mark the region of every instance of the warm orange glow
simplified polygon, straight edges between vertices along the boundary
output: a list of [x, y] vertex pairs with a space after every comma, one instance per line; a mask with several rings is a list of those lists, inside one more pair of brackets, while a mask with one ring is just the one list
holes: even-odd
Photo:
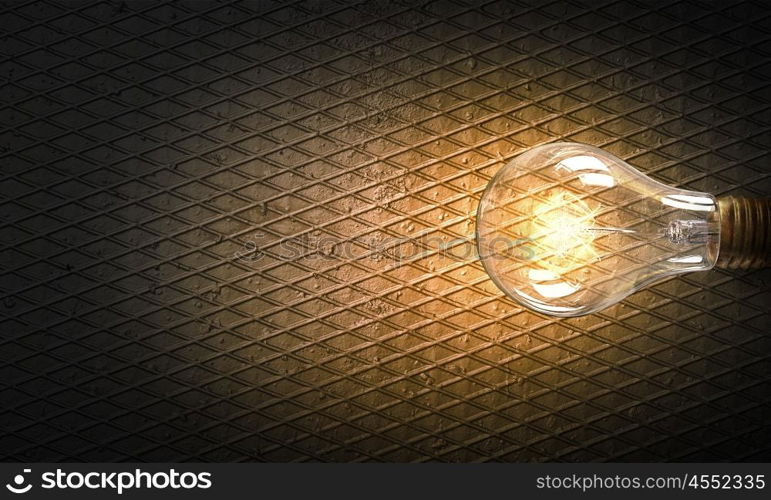
[[591, 210], [585, 202], [567, 191], [561, 191], [539, 202], [534, 212], [532, 231], [531, 237], [538, 251], [536, 257], [542, 266], [559, 274], [585, 264], [597, 256], [592, 244], [595, 235], [589, 229], [593, 227], [596, 213]]

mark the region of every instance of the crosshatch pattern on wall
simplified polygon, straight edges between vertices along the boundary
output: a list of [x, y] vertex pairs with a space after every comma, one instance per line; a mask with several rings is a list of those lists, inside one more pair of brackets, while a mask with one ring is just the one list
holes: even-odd
[[716, 194], [771, 195], [771, 11], [762, 2], [439, 2], [94, 2], [2, 2], [0, 9], [0, 234], [2, 238], [0, 288], [0, 449], [5, 460], [32, 461], [457, 461], [758, 460], [771, 458], [770, 272], [697, 272], [655, 285], [598, 314], [566, 320], [544, 317], [514, 305], [491, 282], [474, 254], [474, 215], [481, 193], [494, 173], [526, 147], [567, 139], [601, 146], [663, 183]]

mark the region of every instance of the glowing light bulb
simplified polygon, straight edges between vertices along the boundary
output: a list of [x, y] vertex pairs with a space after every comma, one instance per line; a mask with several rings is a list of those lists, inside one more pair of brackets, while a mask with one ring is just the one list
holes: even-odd
[[[579, 316], [606, 308], [646, 285], [679, 273], [707, 270], [720, 263], [728, 267], [761, 267], [769, 265], [771, 201], [727, 198], [718, 200], [709, 194], [670, 187], [647, 177], [620, 159], [598, 148], [576, 143], [556, 143], [536, 147], [515, 158], [492, 179], [480, 201], [477, 217], [477, 247], [482, 263], [496, 285], [516, 301], [539, 312], [556, 316]], [[751, 226], [752, 221], [765, 227], [761, 232]]]

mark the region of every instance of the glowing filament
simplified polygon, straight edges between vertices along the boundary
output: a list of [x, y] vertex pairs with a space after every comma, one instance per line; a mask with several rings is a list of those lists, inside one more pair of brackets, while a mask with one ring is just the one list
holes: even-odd
[[562, 192], [546, 199], [535, 211], [533, 222], [534, 226], [533, 236], [536, 246], [541, 249], [543, 256], [550, 256], [565, 257], [571, 252], [577, 251], [582, 252], [591, 251], [591, 244], [595, 235], [589, 229], [593, 227], [595, 213], [590, 210], [586, 203], [570, 193]]

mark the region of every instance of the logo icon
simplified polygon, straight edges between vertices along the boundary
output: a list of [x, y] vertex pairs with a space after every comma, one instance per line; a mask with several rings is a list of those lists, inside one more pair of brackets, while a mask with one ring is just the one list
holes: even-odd
[[[13, 493], [18, 494], [22, 494], [28, 492], [32, 488], [32, 484], [27, 484], [25, 487], [24, 485], [26, 477], [22, 474], [17, 474], [13, 479], [13, 484], [10, 483], [6, 484], [6, 488]], [[24, 469], [23, 472], [24, 474], [32, 472], [31, 469]]]

